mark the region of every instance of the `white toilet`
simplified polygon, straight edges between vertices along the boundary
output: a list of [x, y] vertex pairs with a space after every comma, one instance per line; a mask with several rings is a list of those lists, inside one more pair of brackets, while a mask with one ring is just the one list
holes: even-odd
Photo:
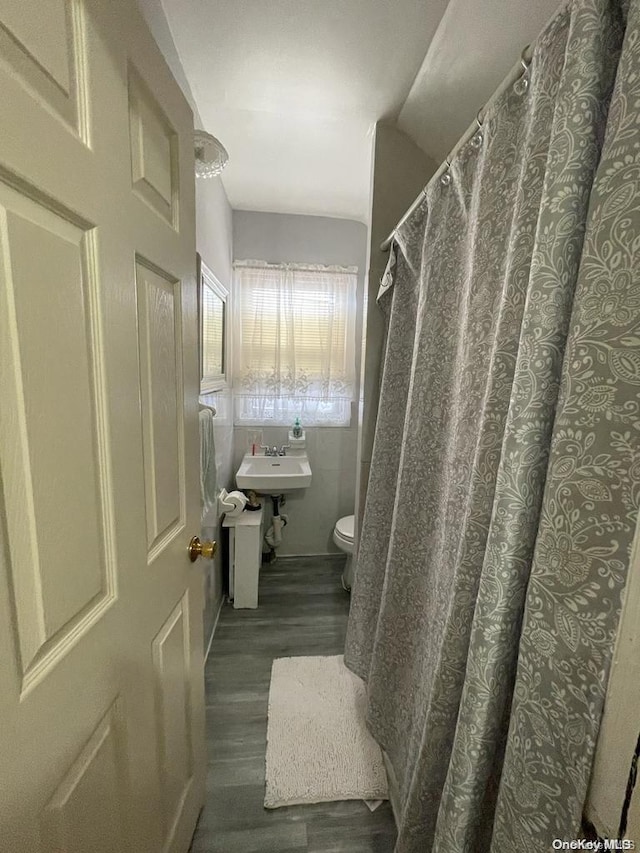
[[336, 523], [333, 533], [333, 540], [337, 547], [347, 554], [347, 560], [342, 577], [342, 585], [347, 590], [351, 589], [353, 578], [353, 561], [352, 557], [354, 549], [354, 525], [355, 519], [354, 514], [340, 518]]

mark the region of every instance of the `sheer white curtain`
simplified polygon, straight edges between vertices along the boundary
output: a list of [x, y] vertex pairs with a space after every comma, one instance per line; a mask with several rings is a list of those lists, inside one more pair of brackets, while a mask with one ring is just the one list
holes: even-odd
[[356, 386], [355, 361], [356, 267], [270, 264], [256, 261], [242, 261], [234, 264], [235, 327], [234, 332], [233, 385], [236, 423], [248, 425], [291, 425], [298, 415], [304, 425], [348, 425]]

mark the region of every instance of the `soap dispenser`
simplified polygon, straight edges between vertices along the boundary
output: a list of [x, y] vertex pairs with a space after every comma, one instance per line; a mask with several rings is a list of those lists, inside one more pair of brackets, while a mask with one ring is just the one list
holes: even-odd
[[300, 422], [300, 418], [296, 417], [294, 425], [293, 424], [292, 434], [294, 438], [301, 438], [303, 434], [302, 426]]

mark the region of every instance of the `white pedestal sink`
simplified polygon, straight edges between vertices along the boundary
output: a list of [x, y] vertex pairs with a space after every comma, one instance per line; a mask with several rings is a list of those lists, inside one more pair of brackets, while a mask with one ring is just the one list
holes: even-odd
[[267, 495], [276, 495], [300, 489], [306, 489], [311, 485], [312, 473], [306, 452], [288, 456], [253, 456], [249, 453], [244, 456], [236, 475], [236, 482], [239, 489], [250, 490]]

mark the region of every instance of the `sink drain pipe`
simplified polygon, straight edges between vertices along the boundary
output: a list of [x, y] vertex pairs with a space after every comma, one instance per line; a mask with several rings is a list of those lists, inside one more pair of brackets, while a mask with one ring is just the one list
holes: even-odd
[[288, 520], [286, 516], [280, 514], [280, 506], [281, 496], [271, 495], [273, 513], [272, 524], [267, 531], [264, 537], [272, 552], [272, 559], [275, 559], [275, 549], [280, 546], [282, 539], [282, 528], [287, 525]]

